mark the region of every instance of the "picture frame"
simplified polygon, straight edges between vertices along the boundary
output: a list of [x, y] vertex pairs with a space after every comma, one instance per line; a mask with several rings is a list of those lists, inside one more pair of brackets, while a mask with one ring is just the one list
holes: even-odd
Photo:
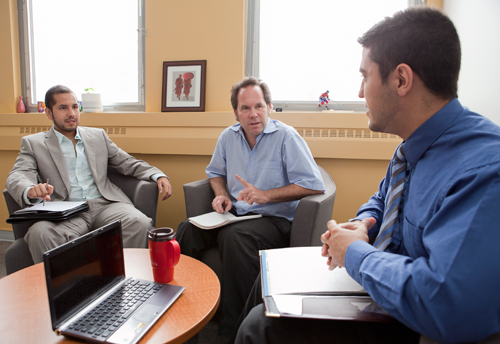
[[163, 68], [162, 95], [162, 101], [161, 112], [201, 112], [205, 111], [206, 68], [207, 60], [196, 60], [194, 61], [163, 61]]

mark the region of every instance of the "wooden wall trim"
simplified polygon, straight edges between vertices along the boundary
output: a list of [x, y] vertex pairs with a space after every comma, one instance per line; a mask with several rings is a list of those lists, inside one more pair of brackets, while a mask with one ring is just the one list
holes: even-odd
[[[103, 128], [117, 145], [129, 153], [181, 155], [212, 155], [218, 137], [225, 128], [236, 123], [232, 112], [206, 112], [204, 113], [97, 113], [81, 114], [81, 125], [86, 126]], [[295, 127], [308, 144], [314, 157], [321, 158], [388, 160], [401, 140], [398, 136], [377, 133], [370, 131], [367, 126], [367, 119], [365, 113], [323, 113], [278, 113], [272, 112], [271, 117]], [[2, 143], [0, 150], [9, 150], [18, 151], [20, 147], [20, 137], [50, 129], [51, 123], [44, 114], [31, 114], [0, 114], [0, 139]]]

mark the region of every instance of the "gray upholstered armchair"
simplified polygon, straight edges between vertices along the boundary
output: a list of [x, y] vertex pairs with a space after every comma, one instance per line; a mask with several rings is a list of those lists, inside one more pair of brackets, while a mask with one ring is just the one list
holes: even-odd
[[[138, 209], [153, 220], [153, 226], [156, 222], [158, 198], [158, 191], [157, 184], [152, 181], [139, 180], [133, 177], [120, 174], [110, 168], [108, 171], [108, 178], [123, 191], [128, 196], [135, 206]], [[7, 248], [5, 255], [6, 273], [10, 274], [24, 268], [34, 264], [28, 246], [24, 240], [24, 236], [33, 222], [21, 222], [12, 224], [15, 242]], [[13, 199], [6, 189], [3, 192], [7, 205], [8, 210], [10, 214], [21, 208], [17, 202]]]
[[[301, 199], [295, 213], [294, 219], [291, 230], [290, 246], [316, 246], [321, 245], [320, 237], [326, 230], [326, 223], [331, 219], [336, 192], [336, 186], [329, 174], [321, 167], [318, 166], [322, 176], [325, 187], [325, 193], [316, 195], [308, 196]], [[187, 218], [196, 216], [213, 211], [211, 206], [214, 195], [208, 179], [204, 179], [183, 185], [185, 199]], [[214, 270], [220, 280], [222, 268], [221, 260], [216, 246], [205, 251], [202, 256], [202, 261]]]

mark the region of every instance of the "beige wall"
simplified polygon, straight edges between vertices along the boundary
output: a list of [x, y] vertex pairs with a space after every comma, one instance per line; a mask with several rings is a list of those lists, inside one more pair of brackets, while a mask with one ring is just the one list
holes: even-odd
[[[229, 101], [229, 90], [232, 84], [244, 77], [245, 27], [246, 0], [180, 1], [148, 0], [146, 4], [146, 113], [117, 113], [82, 114], [82, 125], [105, 128], [113, 141], [126, 151], [160, 168], [171, 178], [173, 186], [173, 197], [159, 204], [157, 224], [176, 228], [185, 217], [185, 211], [182, 184], [205, 177], [204, 170], [210, 159], [218, 136], [224, 128], [235, 123]], [[336, 182], [338, 190], [333, 217], [339, 221], [345, 221], [355, 215], [357, 209], [376, 189], [393, 151], [400, 140], [396, 137], [376, 135], [367, 130], [365, 114], [347, 113], [305, 113], [283, 114], [272, 113], [273, 117], [297, 128], [308, 144], [318, 164], [324, 167]], [[15, 0], [0, 1], [0, 38], [2, 45], [0, 52], [0, 167], [0, 181], [5, 181], [19, 151], [21, 136], [42, 130], [51, 124], [43, 114], [15, 114], [17, 98], [20, 93], [16, 6]], [[206, 113], [160, 113], [161, 100], [162, 61], [196, 60], [207, 59]], [[4, 202], [0, 200], [0, 228], [9, 230], [10, 226], [4, 222], [8, 215]], [[189, 22], [184, 21], [189, 12]]]
[[21, 94], [20, 74], [19, 65], [19, 51], [17, 23], [17, 7], [15, 0], [2, 0], [0, 3], [0, 40], [1, 44], [0, 55], [0, 113], [11, 112], [15, 112], [18, 98]]
[[218, 111], [231, 109], [228, 97], [230, 86], [244, 77], [245, 29], [246, 0], [227, 0], [205, 1], [201, 0], [187, 1], [181, 1], [147, 0], [146, 5], [146, 112], [161, 111], [162, 61], [207, 60], [206, 93], [206, 111]]

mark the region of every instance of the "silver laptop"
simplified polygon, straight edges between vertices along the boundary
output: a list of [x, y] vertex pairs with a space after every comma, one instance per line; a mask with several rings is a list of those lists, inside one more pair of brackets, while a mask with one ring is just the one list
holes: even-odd
[[121, 222], [116, 221], [45, 253], [44, 264], [52, 325], [53, 329], [57, 334], [93, 342], [131, 344], [136, 343], [177, 299], [183, 291], [184, 287], [142, 280], [125, 276]]

